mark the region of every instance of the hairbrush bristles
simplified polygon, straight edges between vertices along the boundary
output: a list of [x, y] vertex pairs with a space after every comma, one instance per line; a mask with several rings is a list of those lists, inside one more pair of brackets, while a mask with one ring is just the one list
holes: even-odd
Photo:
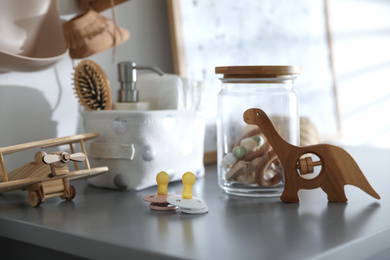
[[112, 110], [112, 104], [111, 91], [110, 84], [106, 75], [101, 67], [96, 63], [91, 60], [85, 60], [80, 62], [75, 69], [74, 76], [74, 89], [81, 105], [88, 111], [99, 110]]

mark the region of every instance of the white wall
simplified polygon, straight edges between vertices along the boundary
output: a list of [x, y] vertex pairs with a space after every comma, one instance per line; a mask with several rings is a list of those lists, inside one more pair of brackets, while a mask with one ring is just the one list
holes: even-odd
[[[390, 147], [390, 89], [388, 77], [390, 73], [390, 2], [383, 0], [330, 0], [331, 25], [334, 35], [334, 48], [336, 72], [338, 77], [340, 110], [342, 119], [343, 138], [339, 140], [342, 144], [364, 144]], [[54, 67], [40, 72], [30, 73], [13, 72], [0, 74], [0, 146], [5, 146], [38, 140], [75, 134], [81, 131], [77, 100], [73, 92], [71, 83], [72, 63], [71, 59], [65, 58]], [[166, 2], [161, 0], [132, 0], [116, 7], [117, 24], [131, 31], [131, 39], [117, 48], [115, 64], [111, 62], [112, 49], [96, 55], [90, 58], [99, 63], [108, 74], [116, 100], [118, 86], [116, 65], [118, 61], [131, 60], [141, 64], [158, 66], [167, 73], [172, 73], [173, 69]], [[108, 10], [102, 14], [110, 17], [112, 13]], [[7, 167], [13, 167], [11, 162]]]
[[390, 73], [390, 1], [382, 0], [329, 0], [330, 21], [333, 37], [335, 67], [338, 83], [339, 102], [343, 136], [339, 141], [343, 144], [354, 145], [368, 145], [384, 147], [390, 147], [390, 83], [389, 79]]
[[[55, 67], [42, 71], [31, 73], [10, 72], [0, 74], [0, 147], [51, 138], [72, 135], [82, 132], [78, 103], [74, 93], [71, 79], [73, 70], [72, 60], [67, 57], [58, 63]], [[112, 48], [89, 58], [98, 63], [106, 72], [110, 80], [114, 97], [116, 101], [118, 87], [117, 74], [117, 62], [129, 60], [145, 65], [155, 65], [161, 68], [164, 72], [173, 73], [168, 17], [165, 1], [155, 0], [133, 0], [117, 6], [115, 9], [118, 26], [127, 28], [132, 35], [126, 43], [117, 47], [115, 63], [111, 63], [112, 53]], [[14, 156], [17, 158], [5, 158], [8, 170], [13, 169], [16, 164], [20, 165], [21, 156]], [[111, 17], [111, 10], [101, 13], [107, 17]], [[27, 162], [33, 158], [22, 159]]]

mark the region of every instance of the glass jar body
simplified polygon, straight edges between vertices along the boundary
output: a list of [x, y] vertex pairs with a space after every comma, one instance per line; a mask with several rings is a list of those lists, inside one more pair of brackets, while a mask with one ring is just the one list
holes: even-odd
[[299, 145], [299, 134], [298, 95], [293, 85], [294, 76], [282, 79], [275, 78], [269, 79], [222, 79], [222, 88], [218, 98], [217, 135], [218, 169], [218, 180], [220, 187], [229, 194], [253, 197], [268, 197], [281, 195], [284, 188], [284, 176], [283, 169], [261, 131], [257, 126], [246, 124], [243, 119], [243, 113], [249, 108], [260, 108], [269, 116], [279, 134], [288, 142], [294, 145]]

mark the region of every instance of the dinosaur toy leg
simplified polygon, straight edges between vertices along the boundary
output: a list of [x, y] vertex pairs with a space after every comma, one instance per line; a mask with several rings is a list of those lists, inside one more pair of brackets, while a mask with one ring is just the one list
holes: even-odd
[[[344, 187], [343, 185], [338, 185], [337, 187], [329, 188], [322, 186], [321, 187], [322, 190], [327, 194], [329, 203], [330, 202], [347, 202], [348, 199], [347, 198], [345, 194]], [[337, 190], [337, 192], [334, 192], [334, 190]]]
[[288, 182], [286, 182], [285, 185], [284, 190], [280, 198], [284, 202], [299, 203], [300, 200], [298, 194], [298, 188], [297, 190], [294, 186], [290, 186]]

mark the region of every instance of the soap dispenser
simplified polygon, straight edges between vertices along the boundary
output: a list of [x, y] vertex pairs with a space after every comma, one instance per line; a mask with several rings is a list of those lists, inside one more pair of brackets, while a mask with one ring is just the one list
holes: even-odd
[[165, 73], [155, 66], [150, 66], [138, 65], [134, 62], [130, 61], [125, 61], [118, 63], [118, 77], [120, 84], [120, 89], [118, 95], [118, 101], [114, 105], [114, 110], [149, 110], [149, 103], [145, 102], [138, 102], [138, 91], [136, 87], [137, 79], [137, 70], [150, 70], [155, 72], [161, 76]]

